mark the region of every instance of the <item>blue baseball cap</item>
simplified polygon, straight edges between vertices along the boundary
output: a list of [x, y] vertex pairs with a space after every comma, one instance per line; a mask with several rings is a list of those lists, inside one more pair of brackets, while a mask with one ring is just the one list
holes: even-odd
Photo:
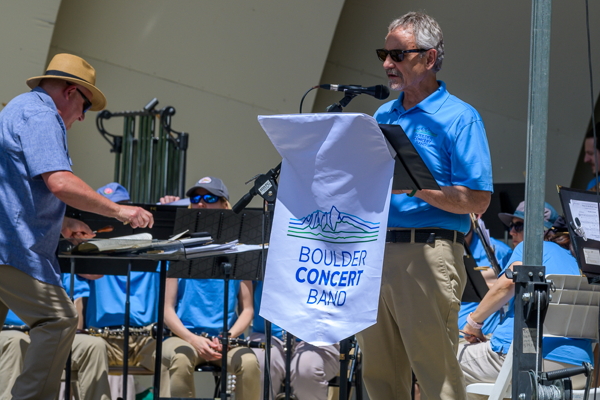
[[116, 203], [122, 201], [129, 201], [131, 200], [128, 192], [126, 188], [116, 182], [112, 182], [108, 184], [99, 188], [95, 191]]

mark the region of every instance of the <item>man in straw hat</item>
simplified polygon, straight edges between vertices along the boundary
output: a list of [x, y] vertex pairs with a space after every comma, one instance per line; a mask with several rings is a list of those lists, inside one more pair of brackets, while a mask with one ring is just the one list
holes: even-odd
[[84, 60], [74, 55], [58, 54], [51, 61], [44, 75], [31, 78], [26, 83], [33, 91], [16, 96], [0, 113], [0, 149], [2, 153], [0, 164], [0, 202], [3, 206], [0, 211], [0, 326], [4, 320], [9, 308], [30, 327], [31, 343], [26, 354], [22, 373], [17, 380], [12, 391], [13, 399], [54, 399], [59, 388], [61, 375], [76, 331], [77, 313], [61, 284], [59, 266], [55, 252], [61, 232], [65, 238], [89, 238], [95, 236], [87, 225], [77, 220], [65, 217], [65, 203], [79, 209], [115, 218], [134, 227], [153, 227], [153, 216], [141, 208], [117, 204], [100, 195], [72, 173], [67, 144], [66, 132], [76, 120], [84, 121], [86, 110], [101, 111], [106, 105], [105, 95], [95, 86], [95, 70]]

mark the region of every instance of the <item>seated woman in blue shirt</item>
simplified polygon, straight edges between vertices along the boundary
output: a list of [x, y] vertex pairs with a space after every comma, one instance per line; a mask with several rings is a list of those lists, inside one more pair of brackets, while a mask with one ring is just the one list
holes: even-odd
[[[161, 382], [161, 398], [164, 392], [173, 397], [194, 397], [195, 391], [193, 372], [197, 365], [205, 363], [221, 366], [222, 346], [217, 338], [223, 329], [223, 322], [226, 317], [230, 336], [234, 338], [240, 336], [251, 323], [254, 313], [251, 281], [230, 280], [227, 317], [223, 315], [224, 301], [224, 280], [214, 279], [186, 279], [168, 278], [166, 284], [164, 319], [167, 326], [175, 336], [166, 339], [163, 344], [162, 352], [163, 378]], [[229, 373], [236, 375], [236, 382], [235, 396], [237, 400], [254, 400], [259, 398], [260, 388], [260, 367], [255, 354], [250, 348], [238, 347], [229, 350], [227, 356], [227, 368]], [[230, 209], [228, 190], [222, 181], [215, 177], [204, 177], [185, 193], [190, 200], [190, 208]], [[161, 202], [180, 200], [169, 195], [170, 199], [164, 197]], [[202, 337], [201, 333], [208, 333], [213, 339]]]
[[[470, 335], [465, 337], [470, 343], [459, 345], [458, 358], [465, 377], [466, 384], [481, 382], [495, 382], [513, 339], [514, 321], [514, 282], [505, 276], [506, 268], [499, 277], [497, 282], [487, 294], [475, 311], [471, 313], [462, 331]], [[550, 371], [579, 365], [583, 362], [593, 363], [592, 344], [590, 340], [582, 339], [558, 338], [543, 338], [544, 371]], [[580, 275], [577, 263], [570, 251], [570, 241], [563, 218], [559, 218], [545, 236], [543, 247], [543, 264], [546, 269], [546, 274], [557, 274]], [[509, 307], [505, 318], [496, 328], [489, 342], [478, 327], [478, 321], [482, 321], [509, 302]], [[516, 265], [521, 265], [523, 258], [523, 243], [520, 243], [515, 249], [508, 263], [510, 270]], [[582, 389], [585, 384], [585, 376], [579, 375], [571, 378], [574, 389]]]

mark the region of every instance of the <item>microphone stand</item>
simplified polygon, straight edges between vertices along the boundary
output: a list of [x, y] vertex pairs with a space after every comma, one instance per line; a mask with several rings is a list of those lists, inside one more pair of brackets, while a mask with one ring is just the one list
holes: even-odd
[[[350, 355], [350, 349], [352, 346], [352, 338], [350, 337], [340, 341], [340, 367], [339, 400], [348, 400], [348, 384], [349, 380], [348, 375], [348, 366]], [[345, 96], [339, 103], [335, 103], [327, 107], [326, 112], [342, 112], [343, 107], [347, 106], [349, 103], [357, 94], [349, 92], [345, 92]]]
[[326, 112], [341, 112], [343, 111], [343, 107], [346, 107], [353, 98], [357, 96], [357, 94], [349, 92], [345, 92], [345, 95], [340, 102], [332, 104], [326, 108]]
[[[257, 175], [248, 182], [254, 180], [254, 184], [250, 191], [239, 200], [231, 209], [236, 213], [240, 213], [250, 202], [254, 196], [259, 195], [264, 199], [262, 236], [262, 242], [266, 244], [267, 238], [267, 233], [270, 234], [270, 227], [272, 222], [277, 194], [277, 181], [281, 167], [281, 162], [274, 168], [270, 169], [267, 173]], [[271, 357], [272, 335], [272, 323], [265, 318], [265, 359], [263, 395], [264, 400], [269, 400], [271, 391], [270, 363]], [[266, 264], [266, 252], [263, 246], [262, 255], [262, 275], [264, 279]]]

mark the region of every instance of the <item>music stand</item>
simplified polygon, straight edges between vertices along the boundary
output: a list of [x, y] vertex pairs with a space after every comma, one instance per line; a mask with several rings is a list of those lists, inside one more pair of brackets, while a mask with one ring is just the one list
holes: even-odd
[[378, 124], [384, 136], [392, 147], [396, 152], [393, 183], [392, 190], [420, 190], [424, 189], [441, 190], [437, 182], [431, 173], [416, 149], [400, 125]]
[[466, 271], [467, 273], [467, 282], [461, 300], [463, 302], [480, 302], [488, 291], [489, 289], [485, 280], [480, 272], [476, 268], [478, 267], [467, 245], [465, 245], [465, 250], [467, 254], [463, 257]]
[[562, 207], [571, 240], [578, 264], [584, 275], [587, 276], [590, 283], [596, 283], [600, 282], [600, 235], [599, 198], [597, 193], [588, 191], [562, 187], [558, 187]]
[[[59, 256], [59, 263], [62, 273], [117, 275], [126, 275], [126, 285], [124, 319], [124, 350], [122, 398], [127, 399], [128, 385], [127, 381], [128, 373], [128, 346], [130, 319], [130, 283], [132, 271], [156, 273], [157, 261], [134, 259], [110, 259], [98, 257], [64, 258]], [[82, 211], [67, 205], [66, 216], [84, 221], [92, 230], [97, 230], [109, 225], [113, 226], [113, 231], [106, 233], [98, 233], [96, 238], [105, 238], [130, 235], [137, 233], [150, 232], [156, 239], [167, 239], [173, 232], [176, 214], [178, 207], [159, 205], [137, 204], [135, 205], [152, 213], [155, 223], [153, 228], [141, 228], [133, 229], [130, 225], [126, 225], [114, 219], [89, 212]], [[70, 363], [67, 372], [70, 376]], [[159, 290], [159, 303], [160, 301], [160, 288]], [[71, 279], [75, 279], [72, 274]]]
[[[228, 311], [229, 283], [230, 279], [239, 280], [263, 280], [263, 260], [266, 255], [266, 249], [260, 251], [214, 256], [170, 263], [169, 270], [167, 276], [171, 278], [198, 279], [224, 279], [224, 296], [222, 350], [221, 375], [221, 399], [226, 398], [228, 335], [229, 330], [227, 317]], [[206, 232], [213, 238], [215, 242], [222, 243], [238, 240], [245, 244], [262, 244], [263, 210], [254, 209], [247, 209], [237, 215], [232, 210], [214, 209], [178, 209], [174, 228], [177, 233], [187, 230], [191, 232]]]

